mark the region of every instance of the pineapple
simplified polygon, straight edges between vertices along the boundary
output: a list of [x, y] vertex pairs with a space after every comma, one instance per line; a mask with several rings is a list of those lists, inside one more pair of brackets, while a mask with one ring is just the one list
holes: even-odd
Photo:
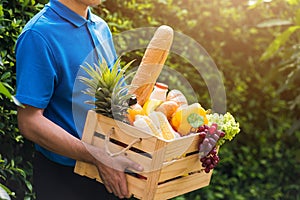
[[93, 67], [87, 63], [87, 67], [81, 66], [90, 77], [91, 78], [84, 77], [82, 76], [78, 78], [85, 84], [89, 87], [82, 92], [95, 98], [91, 101], [84, 102], [95, 106], [94, 110], [98, 113], [111, 118], [122, 121], [125, 121], [126, 117], [125, 117], [128, 107], [128, 101], [131, 95], [127, 93], [129, 86], [124, 84], [126, 79], [124, 76], [125, 70], [131, 65], [133, 61], [132, 61], [127, 64], [121, 69], [119, 71], [120, 57], [110, 69], [107, 64], [104, 58], [102, 62], [99, 61], [99, 65], [95, 65]]

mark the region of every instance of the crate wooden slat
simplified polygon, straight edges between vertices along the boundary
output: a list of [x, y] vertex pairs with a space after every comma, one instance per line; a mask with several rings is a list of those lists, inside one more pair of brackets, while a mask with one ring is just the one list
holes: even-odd
[[[79, 174], [80, 175], [88, 177], [92, 179], [96, 179], [97, 181], [101, 182], [101, 179], [95, 166], [92, 165], [87, 163], [81, 162], [77, 162], [76, 165], [75, 169], [75, 173]], [[140, 197], [141, 198], [144, 192], [146, 186], [146, 182], [144, 180], [134, 177], [130, 175], [126, 175], [126, 176], [128, 183], [128, 188], [131, 193], [136, 195], [136, 197]]]
[[169, 160], [185, 154], [190, 153], [197, 151], [198, 151], [199, 142], [197, 133], [192, 135], [186, 136], [168, 143], [166, 146], [166, 151], [165, 160]]
[[189, 174], [187, 173], [202, 171], [200, 170], [204, 167], [201, 166], [201, 162], [199, 162], [199, 158], [197, 154], [195, 154], [190, 156], [182, 158], [173, 162], [174, 161], [164, 163], [162, 168], [160, 177], [159, 182], [162, 182], [167, 180], [171, 177], [187, 176]]
[[[144, 171], [140, 173], [135, 172], [126, 174], [129, 190], [136, 198], [146, 200], [151, 200], [155, 199], [160, 200], [168, 199], [206, 186], [208, 186], [213, 172], [205, 173], [198, 156], [199, 138], [197, 134], [184, 137], [171, 141], [162, 140], [134, 127], [98, 114], [93, 111], [89, 111], [86, 122], [82, 139], [85, 142], [100, 147], [104, 146], [104, 141], [105, 135], [114, 127], [114, 132], [110, 138], [109, 148], [111, 152], [117, 152], [123, 149], [134, 140], [138, 138], [142, 139], [139, 143], [135, 144], [126, 152], [128, 158], [144, 166]], [[101, 179], [95, 166], [83, 162], [77, 161], [75, 167], [74, 172], [81, 175], [97, 180], [101, 182]]]
[[153, 199], [158, 200], [167, 199], [175, 197], [195, 190], [209, 185], [212, 173], [212, 170], [210, 173], [206, 174], [205, 172], [197, 173], [182, 177], [177, 179], [173, 181], [170, 181], [166, 183], [158, 185], [155, 196]]

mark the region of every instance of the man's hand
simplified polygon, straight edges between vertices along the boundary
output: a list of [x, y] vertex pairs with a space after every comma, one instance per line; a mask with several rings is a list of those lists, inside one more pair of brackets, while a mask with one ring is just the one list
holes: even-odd
[[104, 149], [95, 147], [91, 145], [84, 143], [85, 146], [90, 153], [95, 159], [94, 163], [98, 170], [100, 176], [108, 192], [113, 193], [120, 198], [129, 198], [130, 194], [128, 190], [126, 177], [124, 171], [127, 169], [132, 169], [136, 171], [143, 171], [143, 167], [140, 165], [132, 161], [124, 155], [120, 155], [118, 156], [112, 157], [106, 153]]

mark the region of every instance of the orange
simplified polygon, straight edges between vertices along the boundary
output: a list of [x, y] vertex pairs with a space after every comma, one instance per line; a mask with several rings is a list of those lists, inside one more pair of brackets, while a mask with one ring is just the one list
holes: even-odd
[[145, 111], [142, 109], [134, 109], [130, 108], [126, 111], [128, 112], [128, 119], [131, 125], [132, 125], [135, 120], [135, 116], [138, 115], [145, 115]]
[[188, 106], [179, 108], [172, 117], [171, 120], [171, 124], [175, 130], [179, 132], [181, 135], [185, 135], [189, 133], [191, 129], [192, 128], [187, 119], [190, 114], [194, 113], [198, 114], [203, 117], [204, 123], [204, 124], [208, 124], [208, 120], [206, 116], [206, 110], [198, 103], [194, 103]]

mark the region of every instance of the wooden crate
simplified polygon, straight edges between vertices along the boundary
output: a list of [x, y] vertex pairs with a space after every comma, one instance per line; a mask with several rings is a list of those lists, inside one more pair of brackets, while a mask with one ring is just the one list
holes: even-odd
[[[130, 173], [126, 174], [127, 178], [129, 191], [138, 199], [149, 200], [155, 199], [160, 200], [168, 199], [209, 185], [212, 173], [205, 173], [199, 158], [198, 153], [199, 139], [198, 135], [192, 135], [184, 137], [171, 141], [164, 141], [132, 126], [98, 114], [93, 111], [89, 111], [82, 140], [87, 143], [97, 146], [103, 146], [105, 142], [105, 135], [114, 129], [114, 133], [110, 136], [109, 149], [113, 152], [120, 151], [134, 140], [141, 138], [140, 142], [136, 143], [126, 152], [128, 157], [132, 160], [142, 165], [145, 170], [141, 173]], [[97, 180], [101, 182], [98, 172], [95, 166], [83, 162], [77, 161], [74, 171], [78, 174]]]

